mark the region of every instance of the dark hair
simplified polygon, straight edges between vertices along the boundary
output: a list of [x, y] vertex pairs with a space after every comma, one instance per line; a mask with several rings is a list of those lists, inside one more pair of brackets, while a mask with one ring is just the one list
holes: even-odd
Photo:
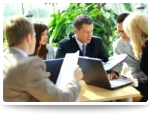
[[130, 13], [123, 13], [119, 15], [117, 19], [117, 23], [122, 23], [126, 18], [129, 14]]
[[48, 28], [45, 24], [39, 23], [34, 23], [34, 27], [36, 35], [35, 38], [36, 36], [36, 43], [34, 55], [36, 55], [42, 58], [42, 59], [46, 59], [46, 56], [48, 52], [48, 50], [45, 43], [45, 45], [42, 45], [40, 46], [41, 37], [42, 33], [46, 30], [48, 30]]
[[73, 25], [75, 28], [80, 29], [81, 29], [83, 23], [84, 24], [89, 24], [89, 25], [93, 24], [93, 22], [92, 18], [84, 14], [80, 14], [82, 15], [78, 15], [75, 19]]
[[23, 38], [29, 34], [31, 34], [32, 37], [34, 33], [34, 29], [33, 26], [26, 18], [22, 17], [15, 17], [17, 18], [10, 19], [10, 20], [6, 25], [5, 29], [7, 42], [8, 42], [8, 46], [11, 47], [15, 45], [20, 44], [24, 41]]

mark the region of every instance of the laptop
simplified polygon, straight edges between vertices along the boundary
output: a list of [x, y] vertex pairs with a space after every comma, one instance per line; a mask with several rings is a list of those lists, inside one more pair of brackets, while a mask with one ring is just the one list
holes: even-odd
[[132, 81], [129, 79], [123, 76], [122, 76], [117, 79], [109, 80], [106, 72], [104, 68], [101, 60], [99, 59], [92, 58], [86, 57], [81, 57], [80, 55], [78, 62], [79, 65], [82, 69], [84, 76], [84, 78], [83, 78], [86, 83], [89, 84], [96, 86], [105, 88], [110, 89], [116, 89], [127, 85], [132, 84]]
[[64, 59], [62, 58], [58, 59], [55, 59], [45, 60], [46, 66], [46, 71], [51, 73], [50, 77], [49, 78], [55, 85], [57, 80], [62, 64]]

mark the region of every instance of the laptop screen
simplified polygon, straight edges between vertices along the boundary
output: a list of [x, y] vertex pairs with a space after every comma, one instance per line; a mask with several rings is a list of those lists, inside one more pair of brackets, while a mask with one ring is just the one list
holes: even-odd
[[100, 59], [91, 58], [87, 57], [79, 57], [78, 65], [79, 63], [79, 65], [82, 69], [84, 75], [84, 79], [86, 83], [99, 86], [110, 87], [110, 84], [105, 70], [104, 69], [104, 68]]
[[[112, 86], [112, 84], [113, 82], [109, 80], [106, 72], [103, 65], [101, 60], [99, 59], [92, 58], [86, 57], [79, 57], [78, 65], [79, 63], [79, 65], [82, 69], [84, 76], [84, 81], [87, 83], [92, 85], [106, 88], [111, 89], [119, 88], [119, 87], [127, 85], [132, 83], [132, 81], [126, 78], [119, 77], [118, 79], [113, 79], [113, 81], [119, 81], [115, 83], [116, 84]], [[120, 85], [120, 81], [122, 81], [121, 83]]]

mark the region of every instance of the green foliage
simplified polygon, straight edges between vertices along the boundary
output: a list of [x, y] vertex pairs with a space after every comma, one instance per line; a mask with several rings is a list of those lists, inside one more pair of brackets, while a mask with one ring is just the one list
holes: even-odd
[[72, 26], [74, 18], [78, 15], [81, 14], [86, 14], [92, 17], [94, 22], [94, 28], [93, 35], [97, 36], [102, 38], [104, 45], [106, 49], [111, 56], [112, 52], [112, 43], [117, 36], [115, 32], [116, 30], [115, 20], [117, 16], [112, 10], [106, 8], [105, 5], [107, 3], [84, 3], [86, 4], [80, 3], [70, 3], [70, 5], [67, 9], [60, 12], [59, 9], [57, 13], [51, 15], [51, 16], [53, 19], [49, 24], [50, 29], [49, 34], [49, 42], [52, 43], [57, 43], [62, 39], [69, 35], [69, 34], [73, 33], [73, 26]]
[[3, 28], [3, 43], [6, 39], [5, 30]]
[[6, 41], [4, 42], [3, 43], [3, 51], [7, 48], [8, 44]]
[[131, 7], [130, 3], [123, 3], [126, 9], [126, 10], [131, 11], [132, 10]]
[[7, 47], [6, 36], [4, 28], [3, 30], [3, 49], [4, 51]]
[[[105, 7], [106, 3], [70, 3], [69, 7], [64, 10], [61, 13], [59, 9], [55, 14], [53, 14], [50, 16], [52, 19], [49, 23], [50, 30], [48, 34], [49, 38], [49, 43], [52, 43], [53, 46], [56, 47], [58, 42], [69, 35], [69, 34], [74, 33], [73, 30], [73, 22], [75, 17], [80, 14], [86, 14], [92, 17], [94, 22], [94, 28], [93, 35], [97, 36], [102, 38], [104, 45], [106, 49], [111, 56], [112, 52], [112, 42], [117, 38], [116, 31], [115, 33], [116, 29], [115, 20], [117, 16], [113, 11]], [[3, 51], [7, 46], [6, 38], [4, 30], [3, 31]], [[41, 13], [40, 13], [42, 18], [43, 16], [44, 18], [45, 14], [41, 14], [44, 10], [40, 9], [34, 9], [33, 12], [41, 12]], [[48, 3], [54, 6], [53, 7], [59, 3]], [[124, 5], [128, 6], [128, 3], [124, 3]]]

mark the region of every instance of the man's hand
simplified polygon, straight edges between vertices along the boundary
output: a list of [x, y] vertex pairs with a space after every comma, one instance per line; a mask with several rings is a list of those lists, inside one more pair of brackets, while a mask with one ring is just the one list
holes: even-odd
[[46, 76], [49, 77], [51, 76], [51, 73], [50, 72], [46, 72]]
[[119, 77], [119, 76], [116, 72], [112, 71], [107, 71], [107, 75], [110, 80], [114, 79]]
[[130, 77], [126, 77], [128, 78], [134, 83], [132, 84], [134, 87], [138, 87], [138, 79], [136, 78]]
[[83, 73], [81, 68], [78, 66], [77, 67], [74, 71], [74, 78], [76, 78], [76, 80], [80, 81], [83, 77]]

